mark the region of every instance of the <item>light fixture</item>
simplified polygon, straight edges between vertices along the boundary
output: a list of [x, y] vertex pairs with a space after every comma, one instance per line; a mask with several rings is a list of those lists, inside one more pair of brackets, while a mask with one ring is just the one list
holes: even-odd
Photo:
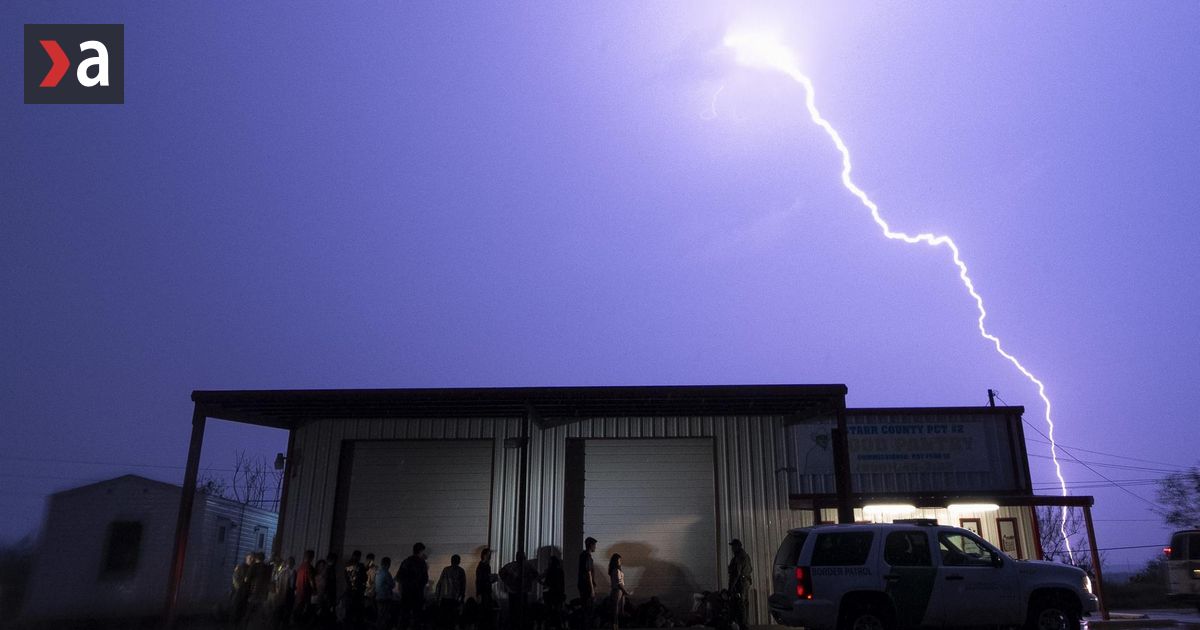
[[985, 512], [991, 512], [998, 511], [1000, 507], [996, 504], [986, 503], [965, 503], [963, 504], [952, 504], [948, 506], [948, 510], [954, 512], [966, 512], [970, 513]]
[[872, 505], [866, 505], [862, 508], [864, 515], [870, 514], [877, 515], [888, 515], [909, 513], [916, 511], [915, 506], [903, 504], [874, 504]]

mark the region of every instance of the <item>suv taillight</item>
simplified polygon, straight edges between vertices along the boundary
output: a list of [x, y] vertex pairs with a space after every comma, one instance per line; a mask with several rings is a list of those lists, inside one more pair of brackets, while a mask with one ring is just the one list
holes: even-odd
[[798, 598], [809, 600], [813, 599], [811, 578], [810, 573], [807, 567], [795, 567], [796, 590], [796, 594]]

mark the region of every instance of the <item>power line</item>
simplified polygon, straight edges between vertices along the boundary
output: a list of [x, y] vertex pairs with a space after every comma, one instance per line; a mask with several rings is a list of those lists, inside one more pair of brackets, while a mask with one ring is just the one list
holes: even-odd
[[[1162, 479], [1152, 479], [1154, 480], [1120, 481], [1107, 482], [1101, 481], [1079, 482], [1072, 482], [1067, 484], [1069, 487], [1078, 489], [1115, 487], [1154, 486], [1160, 484]], [[1059, 485], [1049, 482], [1034, 483], [1035, 489], [1040, 490], [1059, 488]]]
[[[1152, 478], [1118, 479], [1113, 481], [1121, 483], [1130, 483], [1134, 484], [1143, 483], [1158, 483], [1167, 477], [1154, 477]], [[1066, 483], [1070, 485], [1077, 484], [1083, 484], [1098, 483], [1093, 479], [1084, 480], [1066, 481]], [[1047, 485], [1052, 482], [1039, 482], [1034, 485]]]
[[1165, 546], [1161, 544], [1155, 544], [1153, 545], [1147, 545], [1127, 546], [1117, 547], [1099, 548], [1095, 550], [1097, 551], [1127, 550], [1132, 549], [1161, 548]]
[[[1157, 510], [1162, 510], [1161, 506], [1149, 500], [1114, 482], [1091, 466], [1079, 459], [1071, 452], [1061, 446], [1056, 446], [1073, 460], [1079, 463], [1099, 477], [1113, 484], [1126, 493], [1151, 506]], [[1034, 425], [1026, 420], [1022, 419], [1025, 424], [1026, 424], [1048, 441], [1053, 442], [1050, 438]]]
[[[1106, 468], [1143, 472], [1152, 472], [1164, 474], [1177, 474], [1184, 471], [1168, 469], [1155, 468], [1091, 461], [1093, 460], [1080, 460], [1072, 457], [1073, 460], [1064, 460], [1063, 463], [1078, 463], [1085, 466], [1091, 465]], [[1045, 455], [1031, 454], [1027, 457], [1043, 459], [1053, 459]], [[1062, 449], [1066, 453], [1066, 449]]]
[[[1055, 446], [1069, 448], [1076, 451], [1084, 452], [1114, 458], [1171, 467], [1184, 471], [1188, 470], [1190, 467], [1188, 466], [1152, 460], [1131, 457], [1068, 445], [1058, 444]], [[1026, 438], [1030, 442], [1050, 445], [1049, 441]]]

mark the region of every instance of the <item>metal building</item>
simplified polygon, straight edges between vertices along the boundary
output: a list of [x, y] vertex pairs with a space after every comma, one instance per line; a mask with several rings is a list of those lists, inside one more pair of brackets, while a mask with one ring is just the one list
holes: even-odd
[[[1021, 554], [1038, 555], [1030, 510], [1018, 497], [1031, 497], [1019, 408], [871, 410], [846, 410], [844, 385], [741, 386], [193, 392], [195, 408], [188, 474], [194, 474], [207, 417], [288, 429], [289, 439], [278, 545], [284, 555], [359, 551], [404, 558], [415, 541], [429, 546], [431, 575], [436, 576], [454, 553], [462, 555], [467, 572], [473, 571], [480, 548], [495, 549], [494, 569], [522, 551], [544, 564], [551, 554], [563, 558], [568, 577], [568, 597], [574, 596], [574, 567], [585, 536], [596, 537], [601, 591], [607, 584], [602, 566], [613, 551], [621, 554], [634, 597], [656, 595], [676, 611], [687, 610], [694, 592], [724, 588], [730, 538], [742, 539], [754, 565], [751, 623], [765, 623], [773, 554], [787, 529], [833, 519], [837, 505], [835, 441], [826, 439], [840, 424], [850, 445], [849, 484], [840, 507], [862, 519], [893, 518], [871, 513], [877, 501], [912, 503], [912, 510], [945, 510], [961, 499], [1000, 501], [1019, 533]], [[947, 424], [951, 433], [904, 441], [875, 441], [867, 432]], [[176, 565], [188, 536], [186, 495], [182, 502]], [[184, 576], [176, 570], [172, 590]]]

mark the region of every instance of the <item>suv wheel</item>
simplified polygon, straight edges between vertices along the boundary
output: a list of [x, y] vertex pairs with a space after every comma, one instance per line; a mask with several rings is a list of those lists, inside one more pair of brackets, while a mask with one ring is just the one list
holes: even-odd
[[890, 617], [876, 605], [870, 604], [861, 604], [843, 616], [842, 622], [839, 626], [839, 630], [891, 630], [892, 626]]
[[1027, 624], [1028, 630], [1079, 630], [1080, 626], [1079, 616], [1064, 602], [1060, 600], [1041, 601], [1030, 608]]

